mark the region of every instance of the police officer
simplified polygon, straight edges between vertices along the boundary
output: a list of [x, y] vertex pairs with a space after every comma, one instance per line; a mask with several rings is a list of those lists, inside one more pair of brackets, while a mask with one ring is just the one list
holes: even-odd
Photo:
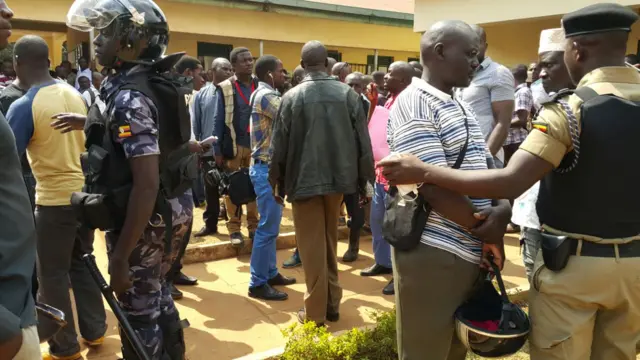
[[400, 159], [380, 162], [385, 176], [391, 183], [431, 183], [475, 197], [514, 198], [542, 178], [536, 210], [543, 228], [542, 249], [538, 254], [534, 267], [530, 300], [530, 312], [532, 320], [531, 355], [532, 360], [635, 360], [636, 345], [640, 339], [640, 296], [638, 276], [640, 269], [640, 191], [638, 186], [640, 149], [637, 145], [637, 135], [640, 131], [640, 75], [636, 69], [625, 66], [624, 56], [631, 26], [639, 17], [633, 10], [616, 4], [596, 4], [565, 15], [561, 21], [567, 40], [564, 59], [571, 78], [577, 85], [575, 92], [559, 92], [553, 102], [546, 104], [534, 123], [534, 129], [512, 158], [506, 169], [481, 171], [459, 171], [425, 165], [415, 157], [405, 156]]
[[[164, 122], [167, 106], [178, 103], [184, 96], [166, 100], [159, 98], [159, 91], [148, 91], [151, 85], [148, 79], [169, 70], [181, 56], [163, 56], [168, 43], [169, 26], [162, 11], [152, 0], [76, 0], [67, 15], [68, 26], [84, 32], [94, 28], [98, 35], [94, 41], [97, 59], [101, 65], [113, 70], [113, 74], [103, 83], [101, 96], [106, 100], [107, 110], [102, 114], [90, 110], [87, 122], [88, 162], [87, 193], [82, 196], [90, 198], [98, 193], [104, 195], [105, 208], [109, 211], [109, 223], [93, 226], [107, 229], [106, 237], [109, 259], [110, 282], [129, 321], [153, 360], [183, 360], [185, 351], [184, 340], [179, 317], [164, 277], [176, 255], [187, 229], [193, 206], [189, 182], [176, 187], [180, 192], [178, 196], [165, 196], [171, 187], [159, 174], [166, 174], [171, 164], [164, 149], [172, 151], [188, 143], [190, 126], [188, 114], [179, 117], [181, 122], [186, 121], [186, 134], [173, 135], [169, 133], [171, 122]], [[137, 357], [121, 330], [124, 359], [131, 360]], [[99, 223], [104, 217], [89, 218], [89, 222]], [[89, 207], [84, 200], [85, 215], [89, 214]]]

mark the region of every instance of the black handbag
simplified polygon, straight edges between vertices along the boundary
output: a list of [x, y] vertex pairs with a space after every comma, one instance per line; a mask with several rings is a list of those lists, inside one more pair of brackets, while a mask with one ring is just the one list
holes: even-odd
[[[385, 212], [382, 227], [383, 238], [396, 249], [400, 251], [410, 251], [417, 247], [420, 241], [429, 216], [432, 209], [428, 202], [419, 194], [410, 193], [411, 198], [401, 196], [396, 186], [392, 186], [385, 198]], [[467, 151], [469, 139], [469, 132], [467, 115], [462, 106], [460, 106], [465, 117], [466, 140], [460, 151], [456, 161], [452, 168], [457, 169], [461, 166]]]

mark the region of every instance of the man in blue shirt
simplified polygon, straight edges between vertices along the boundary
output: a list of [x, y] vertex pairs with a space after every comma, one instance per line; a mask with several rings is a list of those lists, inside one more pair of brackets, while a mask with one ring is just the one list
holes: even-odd
[[[197, 141], [202, 141], [214, 135], [214, 129], [217, 103], [218, 105], [217, 88], [218, 84], [230, 78], [234, 74], [230, 61], [224, 58], [217, 58], [212, 63], [213, 78], [211, 83], [200, 90], [195, 96], [192, 107], [192, 124], [194, 136]], [[206, 204], [206, 208], [203, 214], [203, 219], [205, 224], [203, 228], [194, 234], [195, 237], [201, 237], [217, 233], [218, 220], [220, 215], [220, 198], [218, 186], [208, 179], [207, 173], [215, 167], [214, 150], [212, 149], [200, 155], [200, 161], [202, 173], [204, 177], [204, 185]]]
[[[257, 80], [252, 76], [254, 63], [252, 55], [247, 48], [237, 48], [231, 51], [230, 58], [235, 76], [219, 84], [217, 91], [217, 103], [215, 119], [214, 135], [219, 139], [214, 148], [216, 165], [230, 172], [243, 168], [249, 167], [251, 158], [251, 146], [250, 125], [251, 107], [249, 101], [253, 92], [257, 87]], [[241, 220], [241, 213], [227, 196], [225, 200], [228, 216], [227, 227], [233, 246], [240, 247], [244, 246], [244, 238], [240, 232]], [[249, 234], [252, 239], [257, 227], [257, 211], [256, 202], [247, 204], [247, 218]]]

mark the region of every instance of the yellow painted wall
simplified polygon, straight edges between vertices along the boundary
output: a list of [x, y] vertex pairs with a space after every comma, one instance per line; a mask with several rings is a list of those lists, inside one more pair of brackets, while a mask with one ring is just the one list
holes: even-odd
[[[543, 30], [560, 26], [559, 17], [541, 20], [526, 20], [515, 22], [496, 24], [484, 25], [487, 35], [487, 40], [489, 45], [488, 54], [492, 59], [506, 66], [510, 67], [519, 64], [528, 64], [538, 59], [538, 52], [540, 32]], [[627, 49], [627, 53], [636, 53], [638, 40], [640, 40], [640, 23], [636, 23], [633, 27], [629, 37]]]
[[[243, 10], [199, 4], [158, 0], [157, 2], [167, 16], [172, 31], [178, 33], [204, 34], [238, 38], [274, 41], [286, 41], [296, 43], [304, 43], [310, 40], [318, 40], [328, 45], [371, 49], [382, 47], [387, 50], [400, 51], [414, 51], [420, 37], [411, 28], [377, 25], [284, 14]], [[10, 3], [17, 19], [45, 22], [63, 22], [73, 0], [17, 0]]]
[[[482, 24], [556, 16], [562, 15], [589, 5], [604, 2], [600, 0], [538, 0], [532, 3], [522, 2], [511, 0], [415, 0], [414, 23], [414, 31], [425, 31], [435, 22], [445, 19], [459, 19], [469, 23]], [[638, 7], [640, 3], [638, 0], [617, 0], [613, 2], [623, 5]]]

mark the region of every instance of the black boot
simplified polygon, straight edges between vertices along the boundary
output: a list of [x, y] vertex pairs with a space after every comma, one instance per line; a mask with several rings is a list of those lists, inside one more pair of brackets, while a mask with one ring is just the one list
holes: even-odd
[[353, 262], [357, 260], [359, 252], [360, 228], [361, 227], [357, 227], [352, 226], [350, 229], [349, 247], [343, 256], [343, 262]]

